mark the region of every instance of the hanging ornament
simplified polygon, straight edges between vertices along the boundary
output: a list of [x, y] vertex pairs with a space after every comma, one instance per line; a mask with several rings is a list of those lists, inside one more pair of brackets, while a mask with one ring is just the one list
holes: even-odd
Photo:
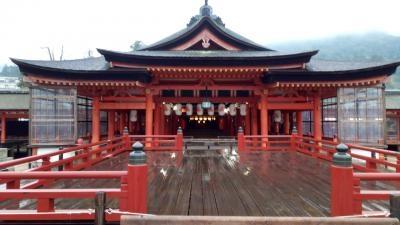
[[189, 116], [193, 115], [193, 105], [191, 104], [186, 104], [186, 115]]
[[245, 104], [240, 104], [240, 115], [242, 116], [246, 116], [247, 112], [247, 105]]
[[136, 122], [137, 120], [137, 110], [131, 110], [130, 113], [130, 117], [129, 117], [131, 122]]
[[221, 103], [221, 104], [218, 105], [218, 115], [220, 116], [224, 116], [225, 114], [225, 105]]
[[236, 106], [235, 104], [230, 104], [229, 107], [229, 114], [232, 116], [236, 116], [237, 113]]
[[282, 114], [280, 110], [275, 110], [273, 116], [274, 122], [279, 123], [283, 122], [282, 121]]
[[182, 104], [179, 104], [179, 103], [174, 106], [174, 111], [177, 116], [181, 116], [182, 114]]
[[166, 116], [170, 116], [172, 112], [172, 105], [170, 104], [164, 104], [164, 115]]
[[211, 106], [207, 111], [208, 111], [208, 115], [211, 116], [213, 116], [215, 112], [215, 109], [213, 103]]
[[203, 108], [201, 104], [199, 103], [198, 105], [197, 103], [196, 110], [197, 115], [203, 115]]

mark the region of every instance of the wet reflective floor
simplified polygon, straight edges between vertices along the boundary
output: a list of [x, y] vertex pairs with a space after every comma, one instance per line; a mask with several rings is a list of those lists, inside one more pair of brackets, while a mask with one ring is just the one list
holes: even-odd
[[[292, 152], [250, 152], [237, 155], [224, 150], [198, 151], [193, 150], [184, 154], [176, 152], [147, 152], [149, 169], [148, 174], [148, 211], [152, 214], [177, 215], [214, 215], [237, 216], [329, 216], [330, 194], [330, 181], [329, 162], [318, 160], [300, 153]], [[51, 188], [119, 188], [119, 180], [89, 180], [59, 180]], [[89, 170], [126, 170], [128, 153], [124, 153], [94, 166]], [[77, 200], [56, 200], [56, 207], [60, 209], [77, 208], [93, 208], [93, 200], [75, 199]], [[370, 202], [363, 204], [364, 210], [379, 211], [388, 208], [388, 202]], [[361, 188], [376, 189], [395, 189], [396, 186], [375, 182], [371, 184], [363, 184]], [[19, 204], [23, 208], [34, 208], [35, 201], [24, 201]], [[118, 208], [118, 200], [108, 200], [107, 208]], [[2, 202], [2, 208], [9, 207], [11, 203]]]

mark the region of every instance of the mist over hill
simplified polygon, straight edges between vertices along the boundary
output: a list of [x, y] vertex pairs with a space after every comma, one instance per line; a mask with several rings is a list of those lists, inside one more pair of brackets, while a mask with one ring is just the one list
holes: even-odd
[[[314, 40], [294, 42], [270, 44], [267, 46], [280, 51], [293, 51], [316, 50], [320, 50], [318, 54], [313, 58], [328, 60], [348, 61], [361, 62], [400, 61], [400, 37], [389, 35], [384, 33], [374, 32], [373, 33], [359, 34], [345, 35], [329, 38]], [[398, 69], [396, 73], [391, 77], [391, 81], [387, 85], [388, 88], [400, 88], [400, 69]]]

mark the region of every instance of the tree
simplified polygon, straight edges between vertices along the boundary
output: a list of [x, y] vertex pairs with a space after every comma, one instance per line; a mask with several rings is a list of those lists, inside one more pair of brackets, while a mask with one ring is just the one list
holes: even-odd
[[141, 41], [138, 40], [134, 42], [130, 47], [133, 51], [136, 51], [143, 47], [144, 47], [144, 43]]
[[[46, 49], [48, 53], [50, 61], [55, 61], [54, 51], [53, 49], [49, 49], [51, 48], [47, 46], [46, 47], [42, 47], [42, 49]], [[59, 61], [62, 61], [63, 59], [64, 49], [62, 44], [59, 58]]]

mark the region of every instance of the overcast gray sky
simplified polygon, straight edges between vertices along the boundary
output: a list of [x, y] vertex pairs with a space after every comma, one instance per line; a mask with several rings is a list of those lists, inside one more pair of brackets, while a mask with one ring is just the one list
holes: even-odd
[[[126, 51], [135, 40], [141, 40], [148, 45], [185, 27], [189, 21], [190, 17], [198, 13], [200, 6], [204, 4], [204, 0], [0, 0], [0, 64], [9, 63], [8, 57], [31, 59], [48, 59], [48, 53], [40, 47], [47, 46], [55, 50], [55, 56], [64, 44], [64, 59], [81, 58], [87, 56], [87, 51], [99, 48]], [[261, 44], [320, 38], [350, 33], [361, 33], [371, 31], [381, 31], [400, 36], [400, 0], [245, 0], [209, 0], [209, 4], [213, 7], [215, 13], [222, 18], [227, 27]]]

